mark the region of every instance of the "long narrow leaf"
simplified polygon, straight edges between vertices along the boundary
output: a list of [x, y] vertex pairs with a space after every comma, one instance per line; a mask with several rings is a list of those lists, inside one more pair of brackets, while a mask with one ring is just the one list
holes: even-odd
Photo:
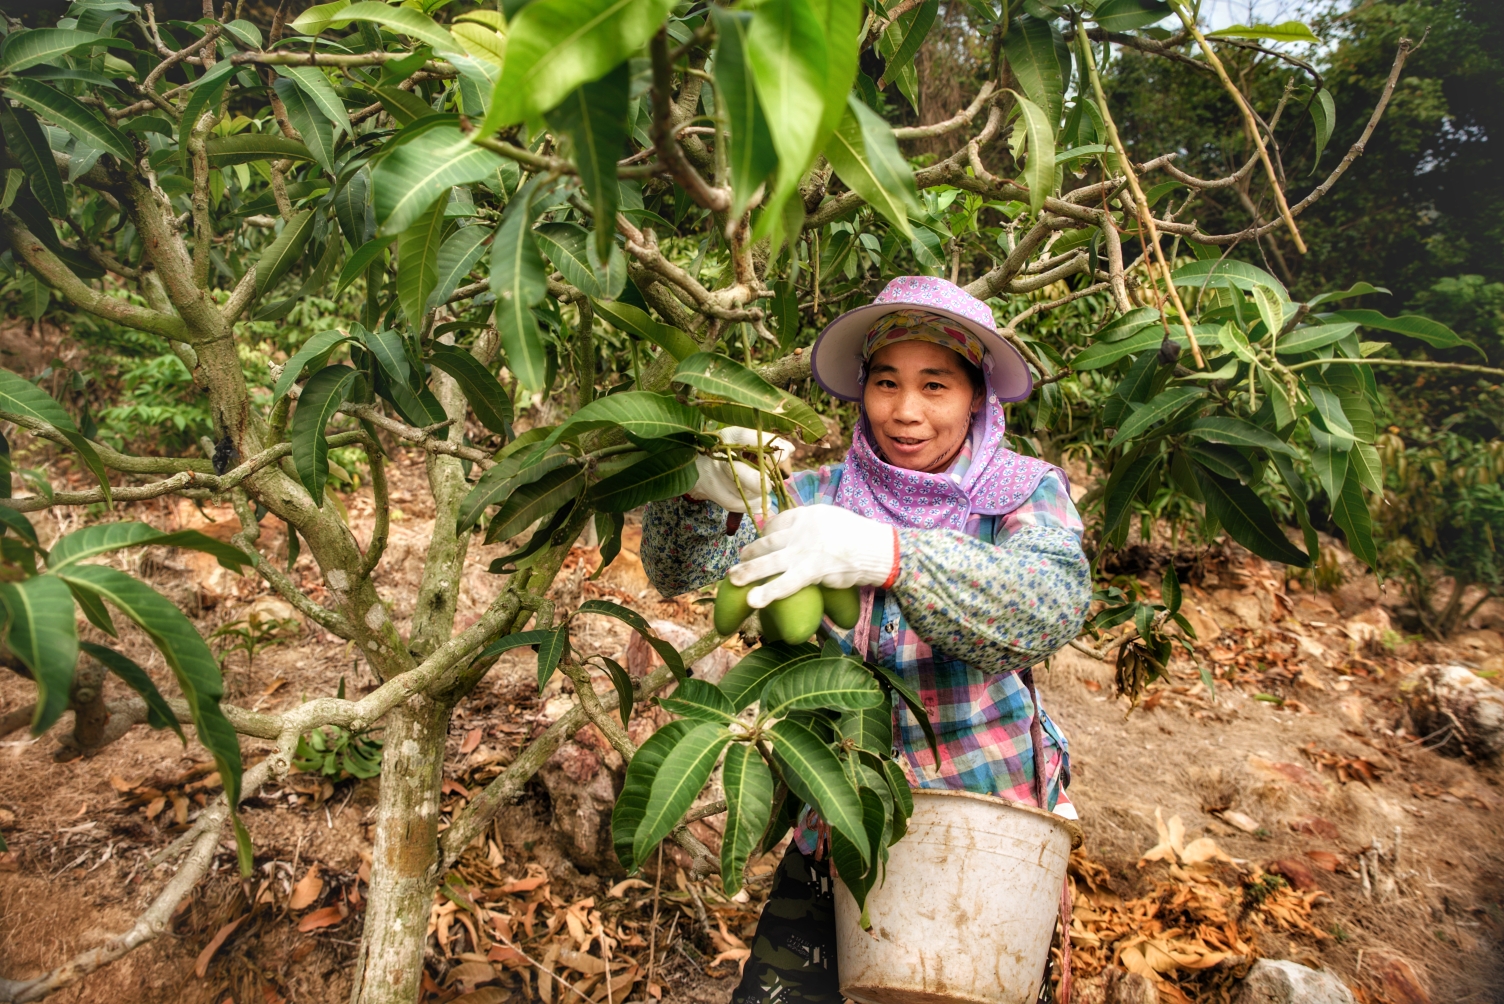
[[731, 734], [724, 725], [706, 723], [697, 726], [676, 743], [661, 764], [654, 778], [646, 807], [633, 839], [633, 864], [640, 866], [650, 852], [678, 823], [705, 785], [722, 751], [731, 741]]
[[502, 436], [509, 435], [513, 415], [512, 404], [504, 389], [493, 374], [465, 349], [440, 344], [434, 346], [429, 359], [432, 365], [453, 377], [459, 385], [477, 418], [488, 430]]
[[858, 849], [863, 861], [869, 860], [871, 851], [864, 828], [862, 806], [858, 792], [829, 745], [807, 727], [792, 719], [783, 719], [769, 729], [774, 739], [772, 751], [784, 780], [795, 794], [814, 807], [831, 827], [842, 832]]
[[614, 850], [621, 865], [629, 874], [638, 871], [639, 863], [633, 856], [634, 841], [648, 803], [654, 780], [665, 758], [684, 736], [696, 727], [696, 723], [685, 720], [674, 720], [658, 728], [640, 747], [628, 766], [623, 785], [612, 812], [611, 829]]
[[749, 857], [769, 822], [774, 792], [772, 772], [754, 745], [750, 743], [733, 743], [728, 750], [723, 765], [722, 784], [726, 795], [727, 813], [721, 845], [721, 874], [723, 891], [729, 898], [742, 887], [742, 877]]
[[324, 368], [314, 375], [304, 387], [292, 420], [291, 432], [292, 458], [300, 479], [316, 506], [322, 507], [328, 474], [326, 426], [347, 398], [357, 372], [348, 366], [336, 365]]
[[164, 532], [141, 522], [127, 521], [90, 526], [66, 534], [53, 545], [47, 556], [48, 568], [53, 571], [95, 556], [128, 547], [150, 545], [180, 547], [213, 555], [224, 568], [239, 573], [242, 567], [251, 565], [251, 559], [238, 549], [195, 530]]
[[8, 370], [0, 369], [0, 413], [7, 413], [45, 422], [57, 430], [78, 453], [100, 484], [106, 503], [112, 505], [112, 494], [106, 470], [94, 447], [79, 431], [73, 420], [56, 400], [26, 379]]
[[114, 673], [143, 699], [147, 707], [147, 724], [154, 729], [171, 728], [186, 745], [186, 738], [175, 714], [146, 671], [127, 656], [107, 647], [88, 642], [81, 642], [81, 649]]
[[78, 641], [72, 595], [61, 579], [50, 575], [42, 575], [14, 583], [0, 583], [0, 601], [6, 612], [5, 641], [10, 651], [27, 666], [37, 687], [37, 697], [31, 728], [32, 735], [42, 735], [67, 708], [78, 656]]

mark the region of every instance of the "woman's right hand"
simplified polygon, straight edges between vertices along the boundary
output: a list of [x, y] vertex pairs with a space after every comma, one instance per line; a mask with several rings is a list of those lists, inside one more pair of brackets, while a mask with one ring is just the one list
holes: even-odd
[[[698, 479], [695, 485], [687, 494], [691, 498], [711, 501], [730, 511], [760, 515], [762, 511], [762, 491], [773, 477], [783, 477], [779, 472], [764, 476], [752, 465], [738, 460], [728, 463], [725, 457], [696, 456]], [[759, 434], [756, 430], [733, 426], [721, 429], [717, 434], [723, 444], [738, 452], [755, 448]], [[768, 433], [762, 433], [762, 443], [767, 454], [779, 465], [791, 455], [794, 448], [791, 442]]]

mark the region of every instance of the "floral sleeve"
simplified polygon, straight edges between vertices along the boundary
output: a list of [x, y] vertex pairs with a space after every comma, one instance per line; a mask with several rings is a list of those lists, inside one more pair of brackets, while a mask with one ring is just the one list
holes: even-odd
[[640, 556], [649, 581], [663, 596], [668, 597], [704, 587], [720, 579], [737, 560], [739, 549], [755, 539], [756, 531], [752, 520], [744, 518], [735, 536], [726, 536], [727, 511], [713, 502], [695, 500], [681, 496], [649, 504], [645, 509]]
[[1024, 669], [1054, 652], [1077, 634], [1092, 598], [1089, 566], [1081, 547], [1082, 524], [1062, 476], [1047, 475], [1026, 504], [1003, 518], [994, 533], [995, 543], [952, 530], [900, 530], [900, 574], [892, 589], [911, 627], [933, 648], [991, 673]]

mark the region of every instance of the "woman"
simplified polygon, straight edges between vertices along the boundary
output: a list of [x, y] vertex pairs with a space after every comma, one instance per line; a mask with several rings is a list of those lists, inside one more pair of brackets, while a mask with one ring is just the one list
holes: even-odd
[[[895, 697], [895, 752], [914, 786], [989, 793], [1075, 817], [1068, 797], [1069, 767], [1066, 739], [1038, 706], [1029, 669], [1075, 637], [1091, 601], [1090, 575], [1080, 542], [1083, 527], [1060, 469], [1013, 452], [1004, 444], [1002, 402], [1026, 399], [1033, 380], [1019, 353], [998, 334], [990, 308], [943, 279], [914, 276], [893, 279], [872, 304], [842, 314], [823, 331], [812, 350], [812, 369], [821, 386], [837, 398], [860, 402], [861, 413], [845, 463], [795, 474], [787, 483], [799, 506], [768, 519], [761, 538], [746, 524], [727, 537], [727, 511], [759, 511], [759, 476], [751, 467], [706, 458], [691, 494], [647, 507], [641, 556], [650, 579], [666, 596], [701, 587], [727, 574], [738, 586], [775, 577], [750, 591], [749, 602], [758, 609], [811, 583], [863, 587], [862, 617], [849, 633], [826, 620], [823, 628], [846, 649], [901, 673], [925, 705], [939, 744], [938, 763], [910, 709]], [[778, 872], [735, 1003], [838, 1002], [832, 890], [827, 863], [816, 859], [818, 822], [807, 812]], [[757, 441], [751, 430], [725, 430], [722, 438], [745, 446]]]

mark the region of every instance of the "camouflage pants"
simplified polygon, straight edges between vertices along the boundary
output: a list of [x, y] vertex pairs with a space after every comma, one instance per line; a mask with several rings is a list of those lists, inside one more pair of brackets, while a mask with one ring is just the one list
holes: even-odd
[[754, 944], [741, 981], [732, 998], [732, 1004], [840, 1004], [835, 953], [835, 922], [833, 884], [828, 863], [807, 857], [791, 845], [775, 875], [772, 889], [759, 920]]

